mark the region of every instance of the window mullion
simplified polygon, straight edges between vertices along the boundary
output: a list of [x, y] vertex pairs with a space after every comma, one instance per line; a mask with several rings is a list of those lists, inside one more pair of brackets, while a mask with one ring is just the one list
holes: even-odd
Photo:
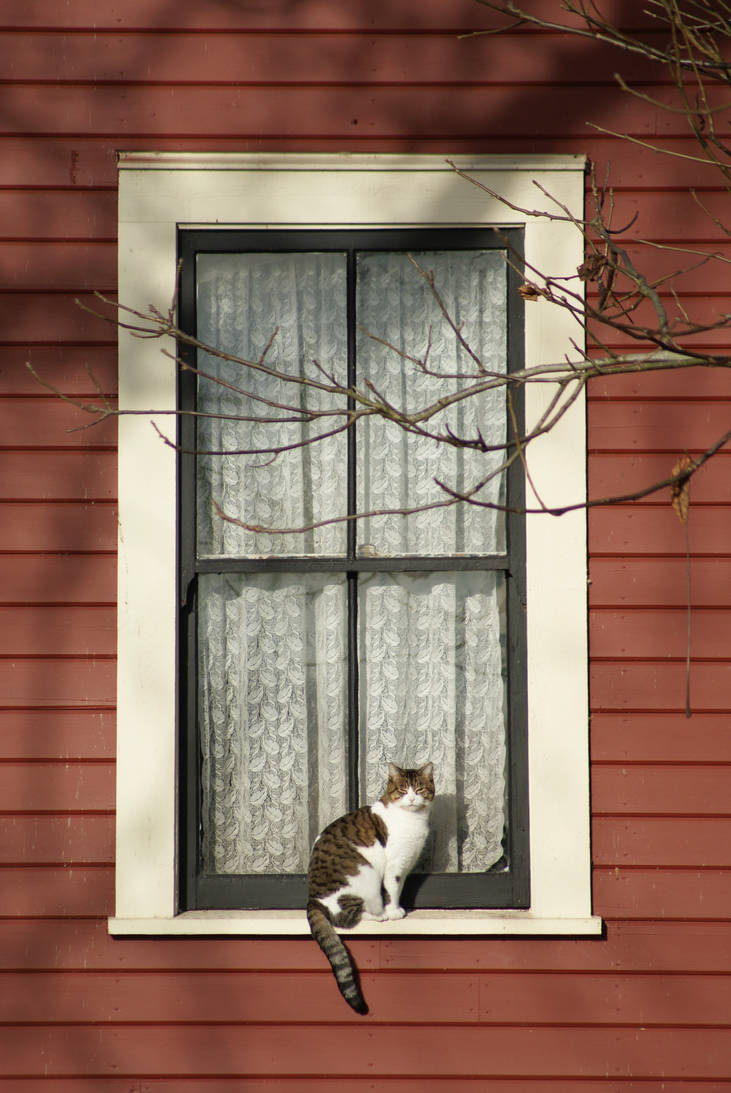
[[[358, 669], [358, 575], [351, 567], [347, 575], [348, 645], [348, 730], [347, 753], [348, 798], [351, 810], [358, 806], [360, 753], [358, 716], [359, 710]], [[350, 248], [347, 253], [347, 383], [352, 390], [356, 383], [356, 262], [354, 249]], [[356, 430], [352, 426], [347, 433], [347, 515], [355, 514], [357, 503], [357, 471]], [[357, 525], [355, 520], [349, 520], [347, 524], [346, 550], [349, 564], [355, 559]], [[352, 412], [355, 408], [354, 399], [349, 396], [347, 400], [347, 409]]]

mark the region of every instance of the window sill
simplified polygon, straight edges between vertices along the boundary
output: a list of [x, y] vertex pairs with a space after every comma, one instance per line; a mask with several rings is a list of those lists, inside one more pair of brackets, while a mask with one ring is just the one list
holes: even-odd
[[[599, 936], [603, 930], [603, 920], [598, 916], [575, 917], [545, 917], [530, 911], [446, 910], [416, 910], [403, 919], [381, 923], [365, 923], [343, 933], [347, 936], [395, 937], [439, 935], [456, 936], [526, 935]], [[191, 911], [169, 918], [109, 918], [108, 931], [112, 936], [208, 936], [223, 935], [246, 936], [309, 936], [309, 928], [303, 911], [293, 910], [250, 911]]]

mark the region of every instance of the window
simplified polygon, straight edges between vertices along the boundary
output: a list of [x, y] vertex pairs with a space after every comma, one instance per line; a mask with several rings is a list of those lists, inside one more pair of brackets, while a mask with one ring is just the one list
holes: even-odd
[[[398, 512], [446, 501], [434, 478], [463, 490], [486, 478], [480, 498], [521, 509], [522, 471], [515, 463], [507, 485], [499, 471], [508, 430], [504, 389], [488, 391], [456, 403], [438, 431], [498, 448], [488, 455], [450, 446], [365, 416], [354, 429], [308, 443], [343, 422], [316, 415], [345, 405], [328, 392], [327, 374], [367, 393], [370, 383], [390, 404], [421, 408], [466, 385], [476, 368], [417, 267], [434, 275], [439, 298], [488, 372], [521, 368], [524, 341], [518, 271], [522, 230], [420, 229], [341, 231], [179, 231], [181, 325], [205, 343], [256, 361], [267, 346], [267, 373], [246, 373], [235, 363], [201, 353], [181, 385], [184, 406], [202, 416], [183, 418], [183, 450], [201, 454], [185, 458], [182, 497], [183, 706], [187, 718], [181, 900], [185, 907], [303, 907], [308, 853], [318, 832], [333, 818], [381, 795], [389, 759], [411, 767], [435, 761], [439, 788], [428, 851], [407, 884], [406, 906], [522, 907], [529, 904], [525, 711], [524, 520], [519, 514], [461, 505], [425, 510], [406, 519]], [[252, 525], [313, 528], [302, 534], [253, 533], [220, 518], [214, 504]], [[283, 447], [277, 458], [217, 454]], [[400, 352], [422, 355], [429, 343], [428, 371], [405, 361]], [[271, 371], [311, 378], [312, 386], [294, 388]], [[343, 514], [386, 510], [394, 514], [338, 523]]]
[[[414, 880], [415, 912], [380, 933], [597, 932], [601, 924], [591, 916], [589, 876], [585, 520], [582, 511], [565, 518], [465, 515], [328, 524], [305, 535], [265, 537], [210, 517], [209, 495], [249, 523], [309, 526], [347, 510], [408, 507], [434, 477], [430, 462], [410, 477], [373, 422], [362, 421], [350, 436], [298, 449], [253, 481], [238, 459], [178, 456], [149, 425], [151, 410], [161, 431], [173, 436], [176, 406], [235, 409], [218, 383], [190, 376], [178, 387], [175, 368], [158, 344], [120, 331], [120, 402], [120, 467], [117, 912], [109, 927], [115, 933], [306, 933], [301, 874], [307, 841], [329, 812], [374, 796], [378, 767], [397, 741], [420, 762], [440, 747], [451, 780], [427, 872]], [[446, 286], [464, 277], [486, 286], [503, 331], [476, 331], [491, 359], [510, 367], [563, 357], [575, 331], [542, 300], [522, 307], [500, 251], [507, 236], [531, 266], [576, 269], [582, 258], [571, 228], [516, 213], [463, 180], [436, 157], [188, 155], [127, 154], [120, 161], [120, 300], [133, 307], [167, 309], [174, 294], [178, 252], [182, 257], [180, 320], [215, 344], [230, 333], [237, 351], [248, 352], [244, 329], [266, 340], [278, 324], [272, 361], [326, 357], [386, 385], [405, 373], [397, 357], [359, 329], [395, 342], [409, 324], [383, 307], [395, 284], [406, 294], [408, 254], [421, 255]], [[574, 157], [541, 157], [529, 162], [479, 156], [460, 164], [520, 209], [536, 206], [533, 178], [579, 214], [583, 188], [583, 161]], [[289, 781], [279, 832], [263, 812], [253, 839], [238, 838], [253, 814], [231, 797], [245, 787], [251, 798], [267, 791], [240, 742], [268, 739], [261, 711], [280, 719], [281, 711], [256, 698], [258, 725], [247, 724], [246, 688], [282, 700], [283, 679], [290, 689], [284, 751], [269, 740], [276, 780], [298, 763], [303, 776]], [[551, 502], [585, 495], [584, 409], [579, 404], [534, 449], [532, 480]], [[218, 417], [202, 420], [197, 437], [182, 431], [183, 450], [230, 450], [246, 444], [246, 425]], [[427, 740], [398, 723], [405, 692], [441, 713]], [[476, 823], [465, 820], [483, 785], [489, 785], [491, 838], [475, 843]], [[478, 725], [469, 751], [490, 753], [492, 768], [464, 762], [466, 720], [455, 694], [459, 689]], [[526, 419], [535, 420], [550, 393], [531, 387], [526, 393]], [[257, 319], [243, 324], [232, 299], [258, 298]], [[497, 430], [506, 428], [504, 406], [484, 406], [479, 413]], [[284, 659], [269, 673], [256, 665], [267, 645]], [[222, 746], [221, 725], [234, 725], [237, 747]], [[506, 485], [512, 505], [521, 487], [517, 478]], [[385, 658], [378, 646], [387, 637], [396, 653]], [[218, 754], [242, 767], [223, 771]], [[451, 300], [476, 296], [444, 288]], [[310, 286], [303, 303], [291, 286]], [[458, 477], [467, 468], [439, 462]], [[208, 358], [201, 371], [224, 367]]]

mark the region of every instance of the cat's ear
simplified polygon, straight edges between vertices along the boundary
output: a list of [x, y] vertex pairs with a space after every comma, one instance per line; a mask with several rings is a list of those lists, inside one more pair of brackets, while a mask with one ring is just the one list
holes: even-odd
[[389, 779], [396, 780], [400, 775], [402, 773], [400, 768], [395, 764], [389, 761], [388, 768], [388, 773]]
[[423, 777], [429, 779], [433, 778], [433, 762], [429, 762], [420, 769], [419, 774]]

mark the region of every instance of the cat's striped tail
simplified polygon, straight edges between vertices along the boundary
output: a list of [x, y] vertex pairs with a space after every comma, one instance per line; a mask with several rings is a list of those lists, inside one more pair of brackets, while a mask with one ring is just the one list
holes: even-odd
[[346, 1002], [358, 1013], [363, 1015], [368, 1013], [368, 1007], [361, 992], [357, 979], [357, 974], [348, 950], [335, 930], [328, 911], [318, 900], [309, 899], [307, 906], [307, 917], [312, 935], [326, 956], [332, 968], [338, 987]]

